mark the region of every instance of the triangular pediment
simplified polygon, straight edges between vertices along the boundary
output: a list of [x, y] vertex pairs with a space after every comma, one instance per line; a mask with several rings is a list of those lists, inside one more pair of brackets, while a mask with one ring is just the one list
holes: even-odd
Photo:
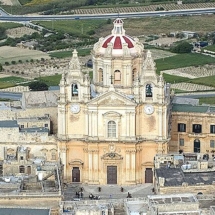
[[96, 98], [95, 98], [88, 103], [88, 106], [95, 106], [93, 105], [100, 106], [117, 106], [115, 107], [122, 106], [136, 106], [136, 103], [126, 96], [114, 91], [110, 91], [103, 94]]

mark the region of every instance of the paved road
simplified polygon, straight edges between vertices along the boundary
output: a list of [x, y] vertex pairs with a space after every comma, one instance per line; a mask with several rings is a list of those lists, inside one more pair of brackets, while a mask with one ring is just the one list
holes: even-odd
[[164, 11], [143, 12], [129, 13], [124, 13], [100, 14], [96, 14], [90, 15], [92, 14], [86, 15], [45, 15], [31, 16], [9, 15], [4, 15], [0, 9], [1, 16], [0, 17], [0, 21], [6, 21], [25, 22], [30, 21], [51, 20], [68, 20], [89, 19], [101, 19], [116, 18], [120, 16], [120, 18], [128, 18], [143, 17], [164, 16], [186, 15], [206, 14], [211, 13], [215, 13], [215, 8], [209, 8], [209, 9], [202, 8], [200, 9], [190, 9], [184, 10]]

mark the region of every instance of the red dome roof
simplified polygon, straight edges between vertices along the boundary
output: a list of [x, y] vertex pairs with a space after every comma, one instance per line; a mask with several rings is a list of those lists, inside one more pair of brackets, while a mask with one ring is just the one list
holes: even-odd
[[134, 47], [133, 42], [135, 41], [131, 38], [127, 36], [115, 36], [111, 35], [107, 37], [106, 37], [104, 41], [102, 46], [103, 48], [107, 48], [108, 47], [108, 43], [110, 43], [110, 41], [113, 45], [113, 49], [122, 49], [123, 45], [122, 44], [126, 43], [128, 44], [128, 48], [132, 48]]
[[132, 37], [125, 35], [125, 31], [123, 28], [123, 23], [122, 19], [118, 18], [113, 22], [114, 26], [112, 32], [113, 33], [102, 40], [100, 40], [100, 43], [99, 54], [105, 54], [107, 49], [111, 48], [112, 51], [111, 52], [112, 56], [123, 56], [126, 49], [127, 55], [129, 52], [132, 56], [133, 55], [137, 53], [137, 51], [135, 48], [135, 47], [136, 42]]

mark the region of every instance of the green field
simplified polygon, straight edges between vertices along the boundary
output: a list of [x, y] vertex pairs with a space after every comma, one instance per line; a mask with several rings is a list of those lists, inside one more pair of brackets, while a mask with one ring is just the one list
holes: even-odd
[[202, 50], [206, 50], [215, 52], [215, 45], [211, 45], [206, 47]]
[[201, 54], [192, 53], [188, 54], [180, 54], [173, 56], [161, 59], [159, 59], [155, 60], [157, 68], [157, 72], [159, 72], [165, 70], [181, 68], [185, 67], [194, 66], [198, 66], [208, 64], [215, 64], [215, 58], [208, 56], [203, 55]]
[[25, 82], [29, 80], [22, 78], [13, 76], [9, 76], [9, 77], [0, 78], [0, 89], [2, 89], [16, 86], [20, 84], [23, 85], [20, 83]]
[[203, 97], [199, 98], [199, 101], [200, 105], [204, 103], [207, 104], [213, 104], [214, 106], [215, 102], [215, 97]]
[[177, 76], [166, 74], [165, 73], [163, 74], [164, 80], [168, 83], [173, 83], [171, 84], [175, 83], [186, 82], [190, 81], [190, 79], [185, 77]]
[[0, 78], [0, 82], [2, 83], [6, 83], [17, 84], [28, 81], [29, 80], [19, 77], [14, 76], [10, 76], [8, 77]]
[[48, 29], [54, 29], [54, 30], [73, 35], [80, 35], [87, 36], [89, 32], [98, 29], [104, 25], [107, 24], [107, 20], [102, 19], [99, 19], [95, 20], [75, 20], [57, 21], [42, 21], [34, 22]]
[[11, 29], [14, 28], [20, 27], [24, 26], [21, 24], [9, 22], [0, 22], [0, 27], [2, 27], [6, 29]]
[[189, 82], [191, 83], [203, 85], [214, 87], [215, 87], [215, 76], [209, 76], [205, 77], [198, 78], [194, 79], [191, 79]]
[[12, 83], [8, 83], [2, 82], [0, 81], [0, 89], [9, 88], [9, 87], [13, 87], [16, 85]]
[[[63, 58], [70, 57], [72, 56], [72, 52], [74, 51], [60, 51], [56, 52], [52, 52], [48, 55], [50, 55], [50, 57]], [[85, 56], [90, 55], [91, 49], [80, 49], [76, 50], [78, 51], [78, 56]]]
[[49, 86], [55, 86], [59, 85], [61, 79], [61, 75], [56, 75], [52, 76], [48, 76], [37, 78], [35, 79], [38, 80], [39, 80], [45, 83]]

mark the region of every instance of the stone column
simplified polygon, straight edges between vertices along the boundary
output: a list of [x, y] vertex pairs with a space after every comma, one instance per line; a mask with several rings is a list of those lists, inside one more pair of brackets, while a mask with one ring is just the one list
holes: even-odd
[[89, 136], [92, 137], [93, 129], [92, 115], [93, 112], [92, 111], [88, 111], [89, 115], [88, 118], [89, 116], [89, 122], [88, 120], [89, 124], [88, 122], [89, 128]]
[[66, 113], [65, 106], [61, 106], [60, 108], [59, 106], [59, 110], [58, 114], [59, 112], [58, 120], [59, 118], [58, 125], [58, 129], [59, 129], [58, 133], [60, 137], [60, 138], [65, 139], [66, 137], [65, 138], [66, 132]]
[[89, 163], [88, 161], [89, 167], [88, 171], [89, 175], [89, 182], [93, 180], [93, 155], [91, 150], [89, 151], [88, 149], [88, 155]]
[[135, 172], [136, 168], [135, 155], [136, 151], [134, 150], [132, 150], [131, 153], [131, 179], [133, 182], [136, 181], [136, 170]]
[[130, 121], [130, 127], [131, 131], [130, 132], [130, 136], [133, 138], [135, 138], [135, 126], [136, 122], [135, 117], [135, 112], [131, 112], [130, 115], [131, 120]]
[[126, 112], [126, 135], [125, 133], [126, 139], [128, 137], [129, 139], [130, 135], [130, 112]]
[[67, 181], [69, 179], [69, 175], [67, 175], [67, 147], [65, 146], [61, 146], [59, 150], [60, 150], [60, 156], [61, 160], [64, 165], [64, 177]]
[[89, 136], [89, 115], [87, 109], [84, 111], [85, 117], [85, 135]]
[[98, 154], [98, 150], [94, 150], [93, 157], [93, 179], [95, 182], [99, 182], [98, 172], [99, 170], [99, 164], [98, 166], [99, 161], [98, 158], [99, 158]]
[[98, 112], [97, 111], [93, 111], [92, 114], [92, 127], [93, 127], [92, 131], [92, 135], [93, 137], [97, 137], [98, 135], [98, 118], [97, 120], [98, 114], [97, 116]]
[[162, 136], [163, 120], [162, 119], [162, 107], [160, 106], [159, 105], [158, 110], [159, 124], [158, 122], [159, 128], [158, 129], [159, 133], [158, 136], [159, 140], [162, 140], [163, 139]]
[[126, 169], [125, 180], [128, 181], [130, 180], [130, 155], [129, 151], [126, 150], [125, 160], [126, 164], [125, 163]]
[[87, 183], [89, 179], [89, 175], [88, 174], [89, 169], [88, 154], [88, 149], [86, 148], [82, 149], [84, 150], [84, 162], [83, 171], [82, 175], [83, 173], [82, 181], [85, 183]]

